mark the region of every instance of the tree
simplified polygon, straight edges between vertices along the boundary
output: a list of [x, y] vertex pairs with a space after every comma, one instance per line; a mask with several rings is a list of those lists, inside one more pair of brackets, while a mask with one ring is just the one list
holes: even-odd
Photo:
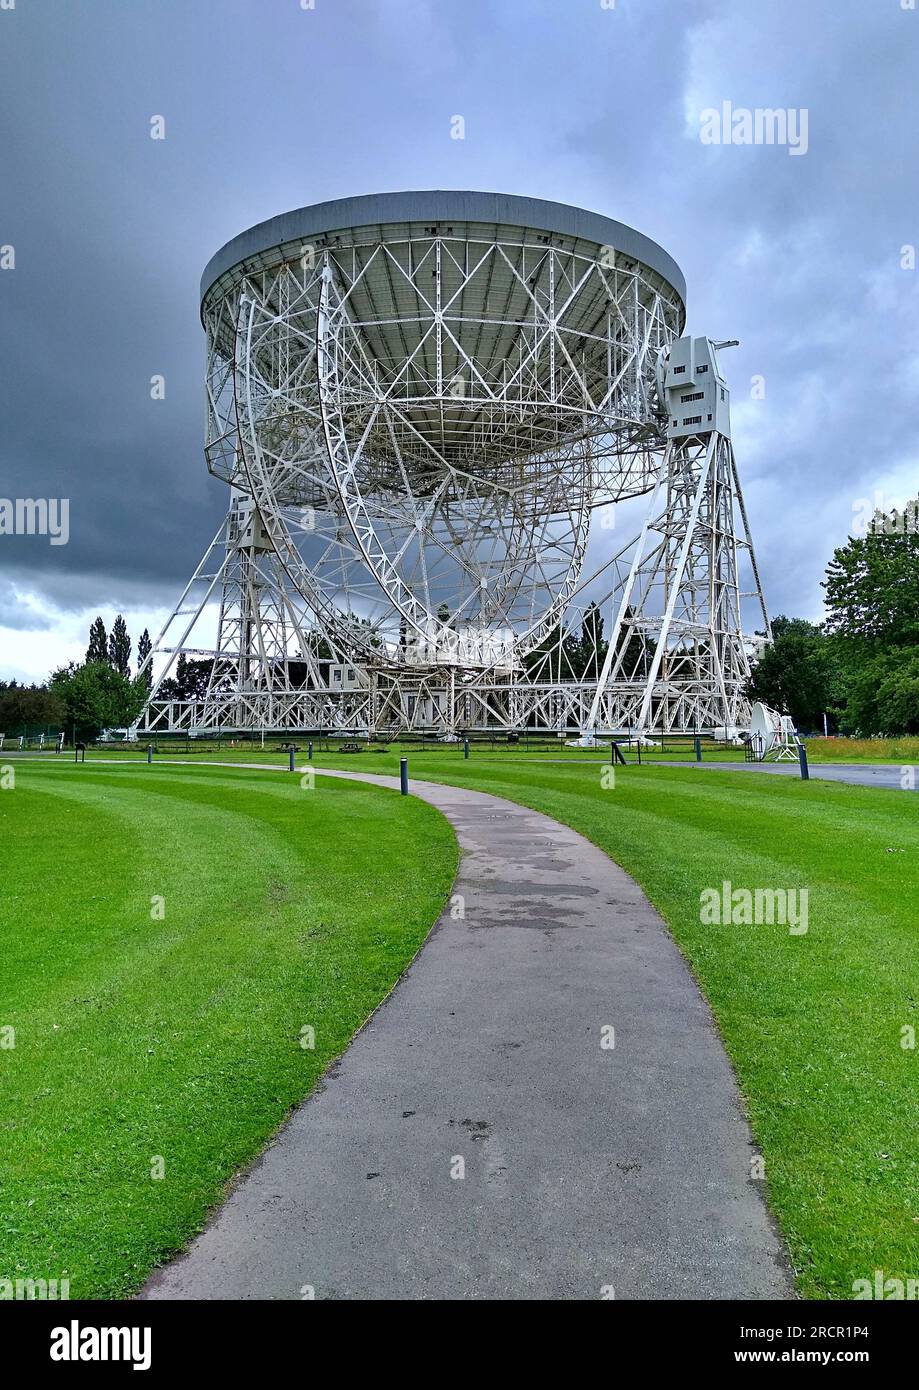
[[[152, 643], [147, 629], [145, 628], [139, 639], [137, 652], [138, 662], [138, 668], [142, 667], [152, 649]], [[152, 687], [152, 665], [145, 670], [140, 678], [143, 682], [148, 692]]]
[[64, 703], [56, 693], [44, 687], [19, 685], [14, 681], [0, 691], [0, 731], [9, 734], [18, 729], [38, 728], [57, 725], [61, 727], [67, 711]]
[[882, 731], [919, 735], [919, 648], [903, 649], [888, 658], [889, 664], [888, 670], [878, 689], [877, 697], [878, 709], [878, 720]]
[[847, 642], [876, 650], [919, 644], [919, 530], [904, 523], [911, 513], [895, 513], [890, 517], [878, 517], [866, 536], [849, 539], [846, 545], [836, 549], [828, 566], [824, 583], [828, 613], [827, 630]]
[[841, 719], [843, 732], [864, 735], [890, 735], [919, 733], [919, 647], [906, 647], [886, 651], [853, 663], [846, 675], [846, 704]]
[[655, 646], [653, 639], [649, 642], [645, 629], [641, 628], [636, 630], [632, 628], [635, 618], [634, 609], [628, 605], [623, 615], [623, 620], [619, 642], [619, 648], [625, 647], [620, 668], [620, 678], [627, 680], [645, 680], [653, 660]]
[[108, 643], [108, 661], [114, 670], [126, 677], [130, 678], [130, 658], [132, 644], [122, 615], [118, 613]]
[[89, 636], [89, 645], [86, 652], [85, 662], [89, 664], [102, 663], [107, 663], [109, 659], [108, 641], [104, 622], [101, 616], [97, 616], [91, 626]]
[[916, 687], [919, 672], [919, 503], [912, 503], [904, 512], [876, 513], [866, 535], [849, 539], [845, 546], [836, 549], [827, 570], [824, 585], [828, 612], [827, 627], [836, 655], [845, 701], [839, 724], [844, 731], [866, 735], [912, 733], [919, 724]]
[[576, 674], [579, 679], [599, 676], [609, 643], [604, 639], [604, 624], [600, 609], [596, 602], [591, 602], [584, 613], [580, 636], [573, 659], [577, 669]]
[[569, 631], [564, 631], [558, 623], [538, 646], [523, 657], [523, 665], [530, 678], [536, 682], [553, 682], [576, 679], [580, 662], [581, 641]]
[[98, 737], [104, 728], [128, 726], [136, 720], [142, 710], [147, 693], [142, 681], [133, 682], [106, 663], [96, 662], [77, 666], [73, 663], [54, 672], [48, 686], [65, 705], [67, 725], [75, 727], [78, 738], [89, 739]]
[[174, 675], [161, 682], [157, 696], [157, 700], [199, 700], [205, 697], [211, 677], [214, 662], [207, 659], [189, 660], [180, 652], [174, 670]]
[[838, 696], [838, 662], [832, 643], [821, 627], [802, 619], [790, 619], [780, 614], [773, 622], [773, 642], [767, 646], [754, 668], [745, 692], [750, 699], [760, 701], [772, 708], [789, 713], [800, 730], [821, 728], [823, 714], [834, 709]]

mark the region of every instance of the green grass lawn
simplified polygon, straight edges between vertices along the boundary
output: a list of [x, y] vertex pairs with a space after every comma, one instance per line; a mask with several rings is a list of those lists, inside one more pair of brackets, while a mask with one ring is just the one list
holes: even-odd
[[[617, 768], [615, 787], [605, 791], [598, 762], [579, 756], [563, 764], [523, 753], [474, 751], [468, 762], [457, 747], [409, 755], [410, 775], [492, 791], [545, 812], [583, 832], [635, 876], [668, 922], [713, 1008], [743, 1090], [773, 1205], [807, 1297], [849, 1298], [856, 1278], [919, 1275], [919, 1050], [902, 1047], [904, 1028], [919, 1028], [919, 804], [910, 793], [811, 781], [650, 765]], [[18, 1205], [8, 1204], [11, 1162], [0, 1154], [0, 1219], [15, 1229], [27, 1260], [50, 1259], [65, 1217], [90, 1254], [96, 1289], [129, 1287], [152, 1259], [178, 1242], [218, 1193], [222, 1178], [252, 1150], [254, 1125], [221, 1112], [240, 1087], [266, 1133], [345, 1041], [353, 1024], [342, 1025], [326, 1055], [306, 1054], [310, 1075], [298, 1089], [297, 1028], [319, 1014], [255, 994], [284, 1039], [260, 1052], [247, 990], [229, 971], [232, 1000], [215, 1019], [207, 980], [184, 1009], [174, 948], [191, 974], [218, 975], [222, 965], [197, 971], [203, 924], [186, 924], [180, 942], [170, 946], [171, 921], [147, 924], [148, 899], [167, 870], [210, 910], [232, 864], [237, 892], [249, 903], [248, 932], [240, 930], [224, 898], [221, 961], [231, 960], [275, 919], [270, 883], [286, 881], [265, 856], [278, 837], [239, 830], [232, 816], [247, 799], [301, 805], [289, 774], [160, 767], [78, 768], [76, 777], [41, 767], [33, 825], [37, 881], [74, 832], [88, 836], [71, 891], [83, 929], [58, 923], [43, 947], [41, 932], [24, 935], [20, 950], [36, 958], [18, 977], [30, 981], [42, 1025], [31, 1028], [44, 1062], [0, 1052], [0, 1066], [30, 1065], [31, 1081], [9, 1107]], [[340, 818], [321, 851], [366, 889], [352, 901], [349, 931], [364, 933], [369, 913], [392, 910], [366, 890], [377, 874], [398, 900], [407, 800], [341, 853]], [[699, 893], [725, 881], [746, 888], [808, 888], [809, 931], [796, 937], [780, 926], [703, 926], [699, 919]], [[428, 899], [411, 938], [418, 942], [447, 890], [449, 842], [441, 822], [418, 820], [412, 830], [428, 829], [431, 861], [412, 861], [432, 877], [413, 888]], [[179, 1172], [193, 1174], [183, 1195], [131, 1168], [168, 1147], [156, 1125], [162, 1105]], [[317, 949], [318, 999], [333, 1016], [350, 979], [348, 954]], [[315, 766], [397, 773], [398, 751], [345, 755], [322, 751]], [[68, 1038], [88, 1029], [87, 1057], [100, 1047], [99, 1081], [72, 1045], [62, 1048], [57, 999], [70, 1003]], [[205, 1162], [184, 1127], [209, 1101], [214, 1145]], [[322, 875], [322, 922], [340, 920], [344, 879]], [[119, 1032], [92, 1021], [122, 988], [131, 1002]], [[151, 787], [163, 790], [157, 855], [139, 825], [152, 813]], [[158, 1079], [140, 1122], [130, 1093], [138, 1075]], [[276, 969], [302, 987], [283, 935], [276, 943]], [[249, 749], [212, 756], [286, 764], [286, 756]], [[313, 809], [334, 803], [336, 783], [318, 778]], [[46, 895], [51, 922], [58, 889], [28, 880], [24, 892]], [[75, 985], [53, 974], [62, 940]], [[129, 839], [126, 849], [97, 854], [107, 816], [121, 821], [104, 834], [107, 847]], [[265, 1103], [266, 1076], [281, 1076], [276, 1102]], [[374, 996], [381, 993], [400, 966], [388, 961]], [[117, 875], [120, 897], [96, 925]], [[178, 1012], [174, 1047], [165, 1013]], [[60, 1135], [64, 1113], [80, 1133]], [[107, 981], [109, 940], [119, 946]], [[18, 767], [19, 786], [27, 790], [30, 773]], [[199, 853], [187, 854], [190, 823]], [[62, 1140], [72, 1169], [60, 1167]], [[26, 1207], [35, 1188], [41, 1209]]]
[[[579, 830], [635, 876], [666, 919], [713, 1008], [744, 1094], [757, 1144], [765, 1159], [769, 1196], [792, 1254], [804, 1296], [851, 1298], [853, 1279], [871, 1276], [878, 1267], [900, 1278], [919, 1276], [919, 1051], [901, 1047], [904, 1026], [919, 1029], [919, 800], [910, 793], [770, 777], [653, 766], [618, 768], [614, 790], [604, 790], [598, 765], [561, 765], [505, 756], [463, 758], [448, 752], [410, 758], [410, 775], [485, 789], [543, 811]], [[699, 919], [699, 893], [728, 879], [735, 887], [809, 889], [809, 931], [800, 937], [779, 926], [703, 926]], [[393, 772], [398, 760], [373, 754], [324, 759], [328, 765]]]
[[372, 788], [319, 779], [314, 791], [303, 790], [297, 776], [208, 768], [82, 765], [17, 762], [15, 789], [0, 790], [0, 930], [3, 944], [0, 1003], [0, 1042], [0, 1278], [70, 1278], [70, 1297], [120, 1297], [137, 1286], [152, 1266], [191, 1237], [238, 1167], [250, 1160], [386, 994], [420, 945], [446, 899], [455, 872], [456, 844], [448, 822], [424, 803]]
[[816, 762], [889, 762], [907, 765], [919, 765], [919, 737], [904, 736], [897, 738], [877, 738], [867, 739], [845, 738], [816, 738], [807, 740], [808, 756]]

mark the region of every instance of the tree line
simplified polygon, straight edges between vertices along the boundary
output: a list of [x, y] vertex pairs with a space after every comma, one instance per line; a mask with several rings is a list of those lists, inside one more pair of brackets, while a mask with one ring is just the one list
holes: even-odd
[[[123, 616], [119, 613], [109, 634], [100, 615], [90, 626], [88, 645], [83, 663], [71, 662], [53, 672], [45, 686], [0, 682], [0, 732], [57, 727], [81, 740], [96, 739], [104, 729], [128, 727], [139, 717], [152, 685], [152, 673], [149, 667], [141, 676], [132, 675], [131, 664], [132, 643]], [[137, 648], [138, 668], [143, 664], [153, 645], [146, 628], [141, 635]]]
[[919, 734], [919, 527], [916, 523], [919, 505], [913, 502], [904, 512], [876, 513], [864, 536], [852, 537], [832, 554], [823, 583], [827, 616], [822, 624], [781, 616], [773, 622], [773, 641], [755, 667], [748, 689], [750, 696], [791, 714], [801, 732], [822, 731], [824, 713], [831, 731], [861, 736]]
[[[877, 513], [864, 536], [852, 537], [832, 554], [823, 583], [827, 616], [823, 624], [781, 615], [773, 621], [773, 642], [766, 647], [746, 688], [749, 697], [791, 714], [801, 732], [822, 731], [824, 718], [835, 733], [867, 735], [919, 735], [919, 500], [903, 512]], [[127, 727], [139, 717], [153, 681], [150, 667], [139, 677], [131, 673], [132, 641], [120, 613], [108, 634], [101, 616], [92, 621], [84, 662], [58, 668], [44, 686], [0, 682], [0, 733], [25, 728], [59, 727], [84, 739], [97, 737], [103, 729]], [[594, 603], [587, 610], [579, 632], [554, 632], [524, 660], [528, 673], [537, 680], [595, 679], [607, 650], [600, 611]], [[165, 700], [203, 699], [211, 679], [212, 661], [187, 659], [182, 653], [158, 693]], [[623, 666], [633, 679], [643, 678], [651, 653], [642, 639], [633, 636]], [[152, 650], [146, 628], [137, 644], [138, 669]], [[298, 674], [291, 663], [291, 675], [307, 679], [306, 664]]]

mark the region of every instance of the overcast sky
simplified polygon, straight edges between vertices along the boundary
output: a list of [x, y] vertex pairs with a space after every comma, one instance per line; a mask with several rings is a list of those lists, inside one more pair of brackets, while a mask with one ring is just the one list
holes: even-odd
[[[83, 656], [90, 617], [125, 611], [132, 635], [163, 620], [217, 526], [227, 493], [203, 466], [203, 337], [198, 317], [198, 277], [213, 251], [245, 227], [290, 208], [359, 193], [434, 187], [507, 191], [581, 205], [637, 227], [671, 252], [687, 276], [690, 332], [743, 341], [723, 359], [733, 391], [734, 437], [770, 610], [819, 618], [823, 567], [865, 496], [902, 504], [919, 488], [919, 274], [902, 248], [919, 245], [919, 12], [901, 0], [614, 0], [441, 0], [258, 0], [19, 0], [0, 9], [0, 247], [15, 247], [15, 267], [0, 271], [0, 497], [69, 497], [70, 543], [0, 535], [0, 676], [43, 680], [51, 666]], [[736, 107], [807, 109], [807, 153], [779, 146], [703, 144], [699, 113], [728, 101]], [[165, 376], [165, 400], [150, 400], [152, 375]], [[166, 139], [150, 140], [151, 116], [165, 118]], [[451, 139], [452, 116], [465, 117], [465, 140]], [[751, 399], [751, 378], [764, 378], [765, 399]]]

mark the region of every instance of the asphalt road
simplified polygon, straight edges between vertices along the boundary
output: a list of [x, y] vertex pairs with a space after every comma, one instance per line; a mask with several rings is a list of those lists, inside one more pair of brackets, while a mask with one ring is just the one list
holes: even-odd
[[[904, 769], [899, 765], [865, 764], [823, 764], [811, 762], [808, 767], [811, 779], [839, 782], [862, 786], [901, 790], [914, 790], [919, 784], [919, 775], [913, 767], [913, 778], [903, 776]], [[702, 763], [656, 759], [670, 766], [682, 766], [700, 770], [707, 770], [750, 772], [799, 778], [800, 772], [797, 761], [777, 763], [715, 762], [711, 761]], [[910, 787], [910, 779], [914, 785]]]
[[[452, 900], [405, 976], [183, 1256], [153, 1276], [140, 1297], [154, 1299], [595, 1299], [705, 1299], [794, 1297], [787, 1258], [750, 1171], [754, 1153], [732, 1072], [705, 1004], [661, 921], [632, 879], [574, 831], [525, 808], [481, 793], [413, 781], [412, 791], [441, 809], [457, 830], [463, 854]], [[393, 784], [394, 779], [347, 773], [360, 779]]]

